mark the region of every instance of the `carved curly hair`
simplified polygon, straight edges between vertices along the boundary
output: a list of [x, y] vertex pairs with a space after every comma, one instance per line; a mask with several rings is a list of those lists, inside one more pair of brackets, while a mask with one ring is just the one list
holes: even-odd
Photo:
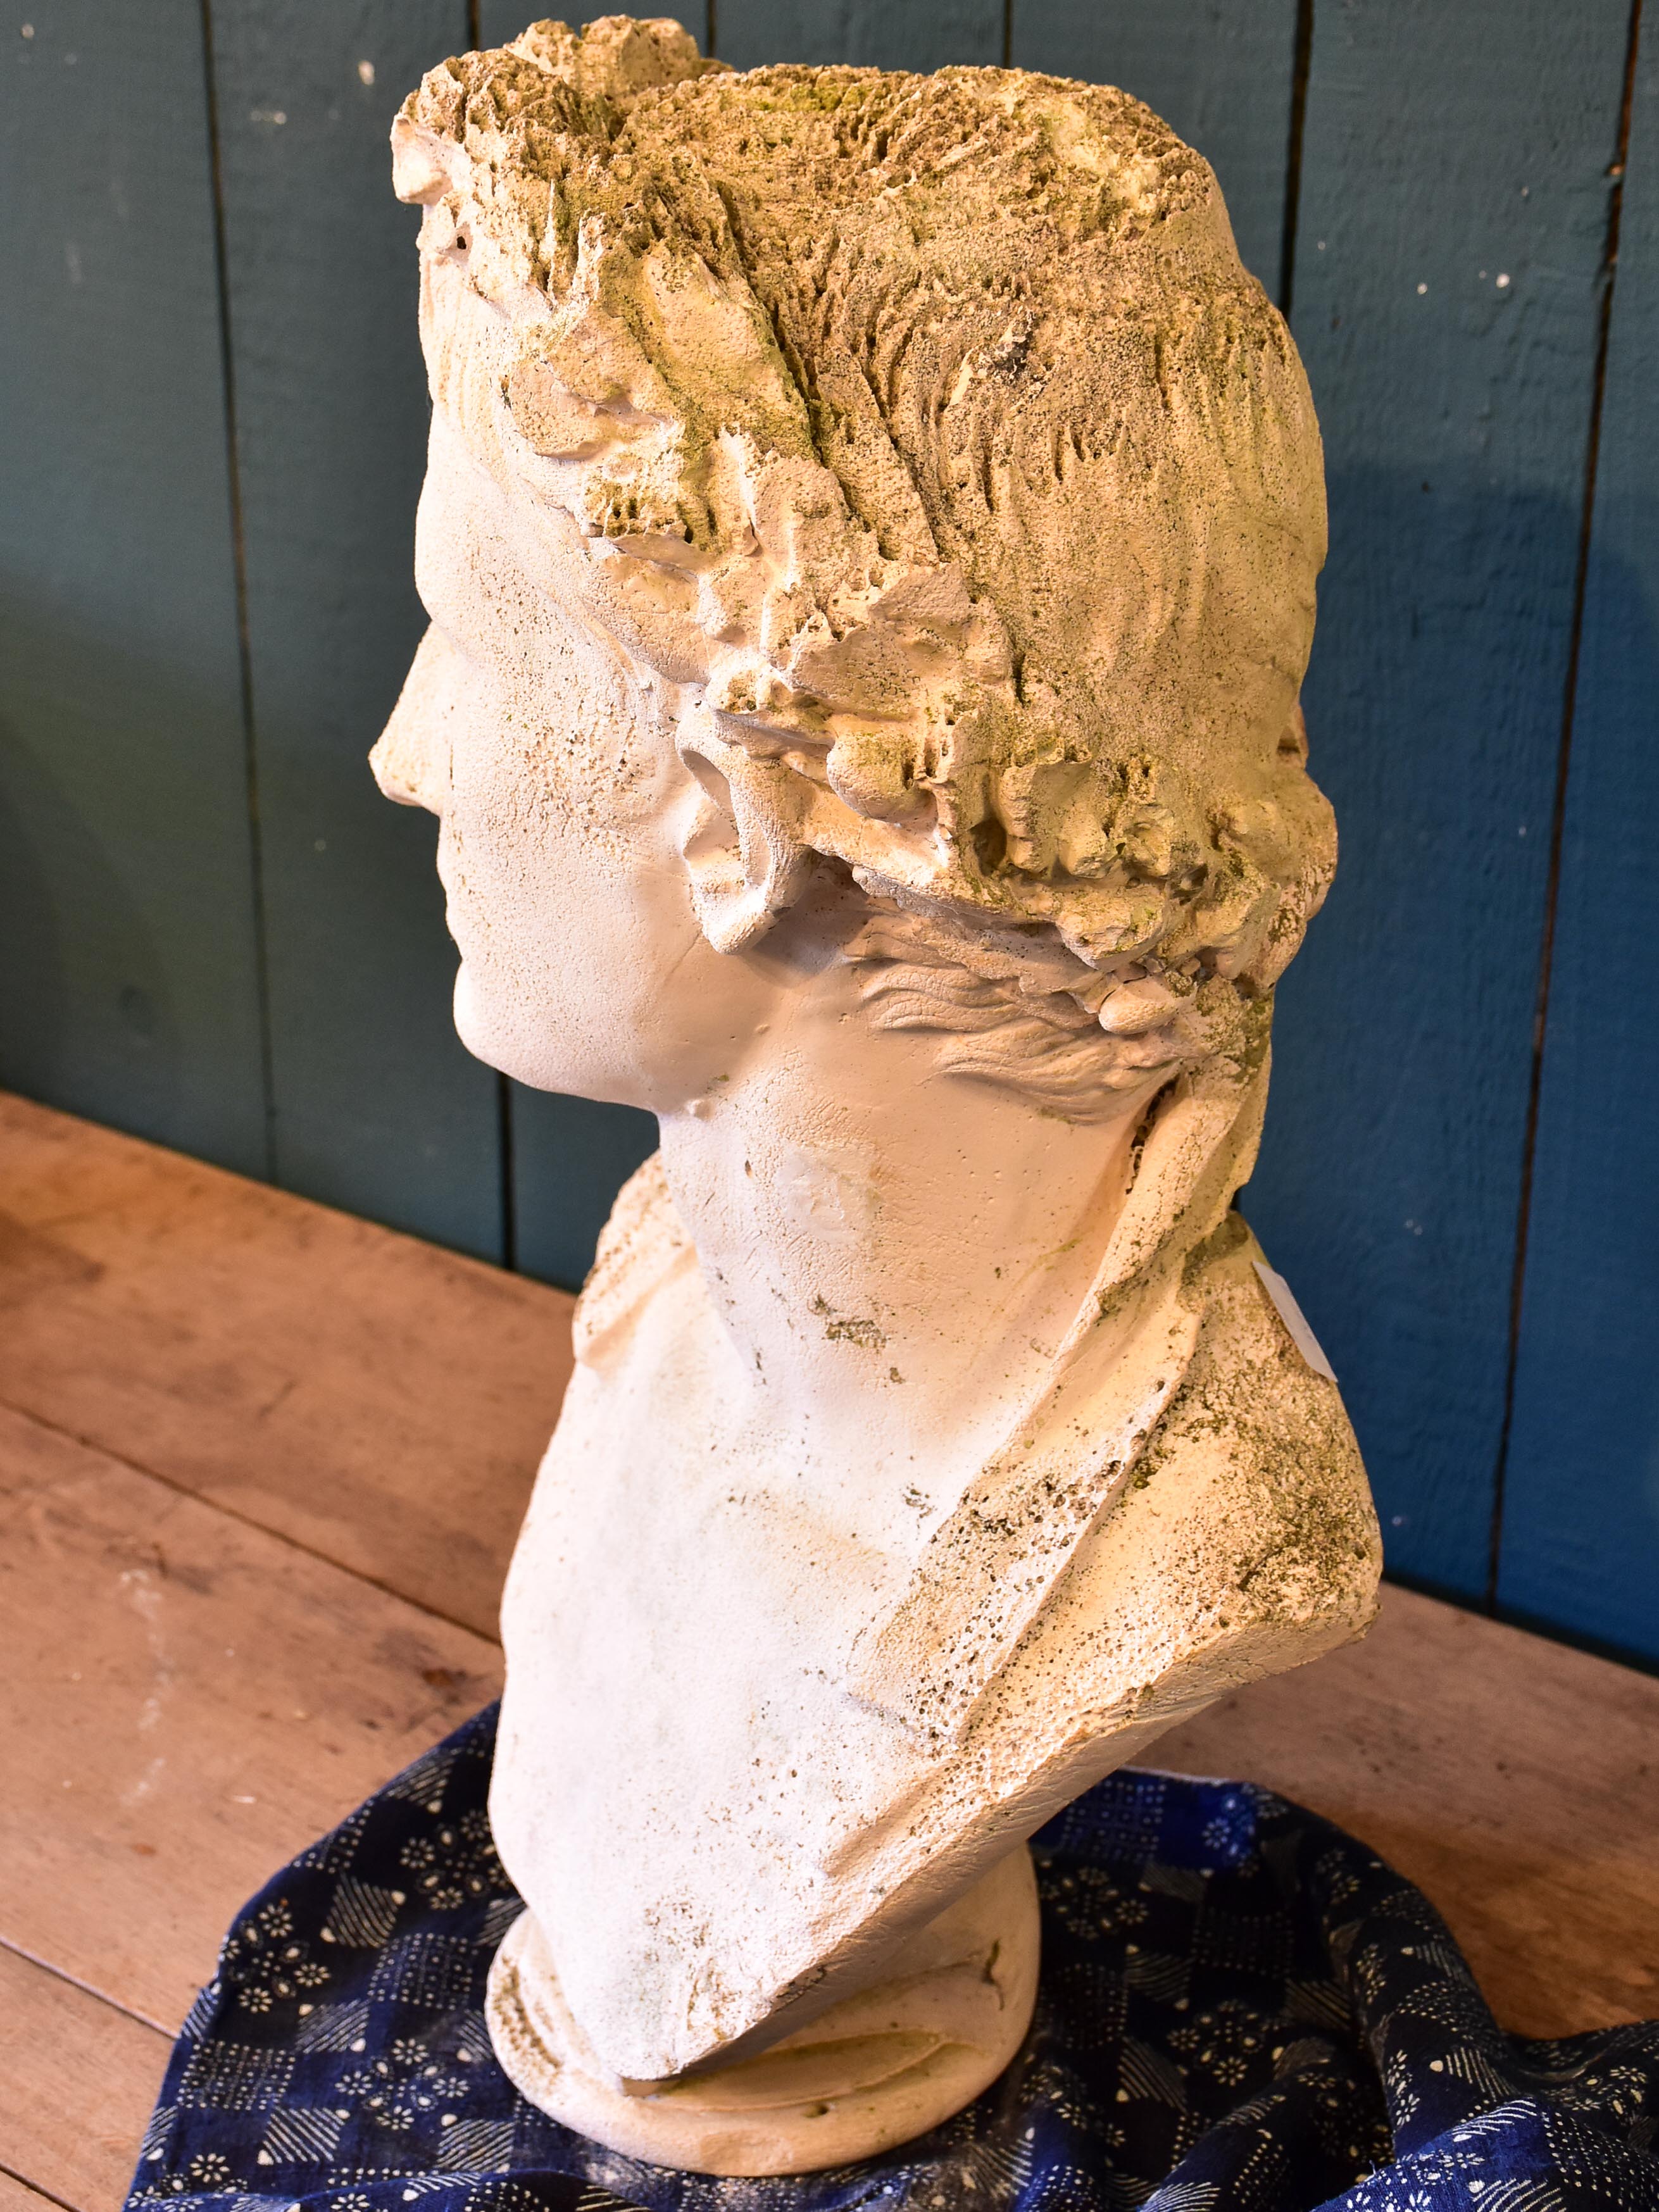
[[587, 540], [595, 604], [628, 647], [696, 699], [688, 746], [737, 819], [740, 873], [695, 882], [703, 927], [725, 948], [750, 941], [796, 895], [814, 854], [842, 860], [872, 896], [872, 922], [855, 945], [877, 1019], [957, 1030], [969, 1073], [1013, 1074], [1076, 1119], [1132, 1071], [1186, 1065], [1265, 1030], [1266, 999], [1327, 890], [1335, 857], [1331, 811], [1309, 777], [1298, 706], [1325, 534], [1320, 444], [1307, 385], [1284, 321], [1240, 263], [1209, 167], [1127, 94], [1017, 71], [954, 68], [927, 77], [835, 67], [726, 70], [672, 21], [606, 18], [578, 34], [554, 22], [430, 72], [394, 127], [397, 190], [423, 205], [424, 323], [434, 395], [519, 488], [574, 521]]

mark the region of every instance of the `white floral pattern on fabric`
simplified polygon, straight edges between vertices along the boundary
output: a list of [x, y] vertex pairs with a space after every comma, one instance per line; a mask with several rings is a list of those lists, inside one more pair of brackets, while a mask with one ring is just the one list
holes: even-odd
[[492, 1708], [431, 1752], [276, 1876], [232, 1925], [216, 1975], [190, 2012], [144, 2142], [127, 2212], [1659, 2212], [1659, 2022], [1530, 2045], [1498, 2030], [1449, 1935], [1425, 1899], [1364, 1848], [1315, 1816], [1253, 1788], [1126, 1770], [1090, 1792], [1033, 1839], [1045, 1917], [1042, 1986], [1030, 2037], [1002, 2079], [932, 2136], [854, 2168], [787, 2179], [724, 2180], [648, 2167], [573, 2135], [523, 2102], [496, 2065], [481, 2011], [490, 1957], [520, 1906], [494, 1851], [485, 1808], [495, 1723]]

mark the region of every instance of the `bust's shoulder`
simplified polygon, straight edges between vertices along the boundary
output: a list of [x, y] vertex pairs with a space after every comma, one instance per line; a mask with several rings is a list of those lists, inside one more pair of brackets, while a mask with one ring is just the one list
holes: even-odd
[[1204, 1556], [1214, 1590], [1249, 1594], [1232, 1608], [1240, 1617], [1282, 1610], [1287, 1622], [1311, 1610], [1364, 1622], [1372, 1610], [1381, 1550], [1376, 1516], [1360, 1455], [1334, 1376], [1283, 1279], [1268, 1266], [1255, 1239], [1236, 1212], [1201, 1273], [1201, 1322], [1191, 1362], [1145, 1455], [1137, 1480], [1149, 1501], [1180, 1488], [1194, 1557]]
[[1261, 1433], [1285, 1428], [1352, 1443], [1352, 1434], [1332, 1371], [1286, 1284], [1268, 1265], [1260, 1244], [1240, 1215], [1234, 1211], [1205, 1250], [1202, 1267], [1191, 1271], [1202, 1317], [1195, 1357], [1170, 1413], [1193, 1406], [1209, 1419]]
[[598, 1243], [594, 1261], [579, 1297], [572, 1322], [577, 1361], [590, 1365], [603, 1364], [609, 1348], [617, 1341], [652, 1292], [692, 1255], [692, 1246], [672, 1201], [659, 1152], [653, 1152], [622, 1188]]

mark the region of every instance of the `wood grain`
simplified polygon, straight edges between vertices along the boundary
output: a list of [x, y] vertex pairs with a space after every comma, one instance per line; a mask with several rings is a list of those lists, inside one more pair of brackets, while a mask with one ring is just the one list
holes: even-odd
[[117, 2212], [131, 2179], [141, 2137], [163, 2077], [171, 2039], [4, 1946], [0, 1946], [0, 2166], [34, 2185], [0, 2178], [0, 2212], [39, 2212], [47, 2197], [77, 2212]]
[[[79, 2067], [109, 2073], [112, 2139], [139, 2118], [161, 2063], [154, 2028], [175, 2025], [238, 1905], [288, 1857], [495, 1689], [495, 1645], [419, 1607], [445, 1601], [444, 1560], [484, 1620], [568, 1353], [567, 1299], [301, 1200], [13, 1099], [0, 1101], [0, 1713], [11, 1761], [0, 1813], [0, 1939], [52, 1967], [0, 2010], [9, 2022], [0, 2117], [26, 2106], [27, 2136], [0, 2137], [0, 2165], [80, 2212], [114, 2202], [131, 2142], [88, 2179]], [[1571, 2032], [1659, 2010], [1659, 1683], [1396, 1589], [1371, 1639], [1346, 1654], [1233, 1697], [1159, 1747], [1164, 1765], [1251, 1777], [1316, 1808], [1380, 1849], [1442, 1906], [1507, 2026], [1528, 2033]], [[44, 2089], [26, 2069], [62, 2048]]]
[[23, 40], [12, 15], [0, 52], [0, 1080], [256, 1173], [266, 1165], [250, 838], [210, 161], [198, 0], [168, 0], [114, 13], [93, 0], [53, 0]]
[[425, 623], [411, 577], [413, 519], [424, 462], [428, 404], [416, 328], [416, 211], [393, 200], [387, 139], [392, 114], [424, 70], [467, 44], [463, 0], [383, 0], [325, 9], [307, 0], [213, 0], [212, 47], [217, 100], [268, 963], [276, 1176], [283, 1184], [477, 1255], [500, 1259], [503, 1231], [497, 1078], [464, 1053], [449, 1011], [455, 968], [434, 867], [434, 824], [380, 799], [365, 763]]
[[1121, 87], [1145, 100], [1212, 163], [1224, 195], [1242, 258], [1275, 299], [1280, 295], [1297, 19], [1297, 0], [1164, 0], [1154, 9], [1139, 0], [1012, 0], [1012, 57], [1014, 65]]
[[557, 1292], [21, 1101], [0, 1097], [0, 1401], [130, 1461], [483, 1633], [492, 1634], [504, 1565], [570, 1370], [569, 1300]]
[[0, 1703], [8, 1747], [7, 1789], [0, 1801], [0, 1938], [153, 2025], [173, 2031], [212, 1969], [219, 1941], [236, 1908], [283, 1863], [497, 1690], [495, 1646], [15, 1413], [0, 1409]]
[[[53, 2203], [68, 2201], [55, 2199], [41, 2193], [13, 2176], [3, 2166], [0, 2166], [0, 2212], [46, 2212]], [[74, 2212], [82, 2212], [77, 2205]]]
[[1659, 26], [1650, 18], [1638, 64], [1624, 184], [1553, 944], [1514, 1413], [1505, 1486], [1498, 1596], [1505, 1606], [1659, 1662], [1659, 1152], [1652, 1139], [1659, 1079], [1659, 975], [1638, 951], [1659, 936], [1659, 881], [1651, 854], [1659, 802], [1659, 450], [1655, 434], [1654, 365], [1659, 358]]
[[1247, 1777], [1310, 1807], [1362, 1838], [1427, 1893], [1449, 1923], [1503, 2026], [1527, 2035], [1557, 2035], [1659, 2014], [1659, 1680], [1397, 1588], [1388, 1589], [1379, 1624], [1360, 1645], [1231, 1696], [1154, 1747], [1152, 1762], [1183, 1771]]
[[1628, 1], [1354, 0], [1316, 10], [1302, 162], [1293, 321], [1323, 422], [1333, 544], [1306, 696], [1314, 773], [1334, 801], [1343, 846], [1334, 891], [1280, 991], [1267, 1143], [1244, 1207], [1333, 1359], [1371, 1471], [1394, 1567], [1453, 1592], [1486, 1596], [1506, 1383], [1551, 829], [1569, 670], [1606, 222], [1624, 82]]

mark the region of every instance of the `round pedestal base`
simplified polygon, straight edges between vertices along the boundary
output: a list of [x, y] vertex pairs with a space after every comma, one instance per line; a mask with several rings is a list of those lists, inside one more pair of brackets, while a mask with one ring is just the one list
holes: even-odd
[[538, 1926], [526, 1911], [502, 1940], [489, 1975], [486, 2015], [502, 2069], [526, 2098], [562, 2124], [621, 2153], [667, 2166], [717, 2175], [766, 2176], [811, 2172], [874, 2155], [923, 2134], [969, 2103], [1006, 2067], [1024, 2038], [1036, 2002], [1039, 1956], [1039, 1905], [1030, 1856], [1023, 1845], [894, 1952], [884, 1980], [842, 2001], [756, 2057], [684, 2077], [647, 2094], [629, 2094], [594, 2068], [564, 2003]]

